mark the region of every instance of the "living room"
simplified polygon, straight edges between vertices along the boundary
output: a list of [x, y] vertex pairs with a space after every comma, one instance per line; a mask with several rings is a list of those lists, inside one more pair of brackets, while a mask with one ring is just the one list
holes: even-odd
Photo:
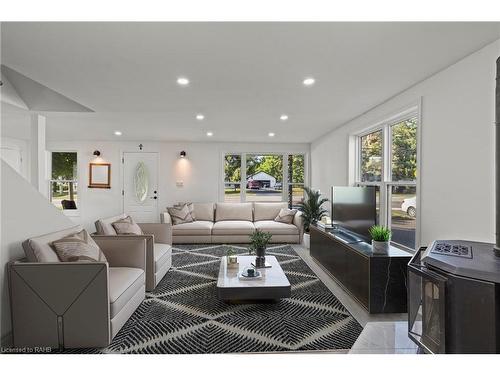
[[499, 99], [500, 22], [237, 22], [1, 22], [1, 170], [2, 174], [1, 323], [2, 353], [143, 354], [253, 354], [270, 358], [278, 353], [339, 354], [483, 354], [500, 352], [499, 298], [500, 274], [498, 220], [495, 191], [500, 173], [495, 160]]

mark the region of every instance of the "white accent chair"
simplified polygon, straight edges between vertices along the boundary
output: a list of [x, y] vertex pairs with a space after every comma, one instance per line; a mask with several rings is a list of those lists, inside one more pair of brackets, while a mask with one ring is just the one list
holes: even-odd
[[170, 224], [154, 223], [137, 223], [145, 235], [118, 235], [115, 230], [112, 224], [117, 221], [126, 218], [128, 214], [122, 214], [116, 216], [100, 219], [95, 222], [96, 233], [91, 235], [96, 240], [99, 238], [112, 240], [118, 237], [129, 237], [142, 239], [146, 239], [146, 291], [153, 291], [158, 284], [170, 268], [172, 264], [171, 255], [172, 257], [172, 229]]
[[26, 259], [8, 263], [13, 340], [14, 347], [86, 348], [93, 347], [106, 347], [145, 298], [145, 239], [124, 237], [113, 241], [103, 238], [94, 239], [106, 257], [108, 262], [61, 262], [51, 246], [52, 242], [82, 230], [81, 225], [56, 232], [28, 239], [23, 243]]

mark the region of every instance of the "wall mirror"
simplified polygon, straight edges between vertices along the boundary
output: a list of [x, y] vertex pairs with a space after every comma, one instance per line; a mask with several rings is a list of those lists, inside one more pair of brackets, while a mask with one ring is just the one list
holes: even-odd
[[89, 168], [89, 188], [110, 188], [110, 176], [111, 178], [110, 170], [111, 164], [107, 163], [90, 163]]

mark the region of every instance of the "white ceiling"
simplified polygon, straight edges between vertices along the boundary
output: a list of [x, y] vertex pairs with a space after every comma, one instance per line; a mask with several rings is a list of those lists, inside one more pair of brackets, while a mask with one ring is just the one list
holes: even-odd
[[[95, 113], [48, 113], [48, 139], [114, 140], [113, 130], [122, 130], [122, 140], [178, 140], [205, 141], [208, 129], [214, 132], [213, 141], [292, 142], [309, 142], [414, 84], [448, 66], [500, 37], [500, 23], [1, 23], [1, 63], [92, 109]], [[187, 76], [191, 82], [189, 87], [180, 87], [175, 83], [178, 76]], [[317, 83], [312, 87], [304, 87], [301, 82], [305, 76], [314, 76]], [[205, 121], [197, 121], [194, 116], [200, 112], [206, 115]], [[288, 122], [281, 122], [278, 117], [283, 113], [290, 115]], [[275, 132], [277, 137], [269, 138], [267, 132]]]

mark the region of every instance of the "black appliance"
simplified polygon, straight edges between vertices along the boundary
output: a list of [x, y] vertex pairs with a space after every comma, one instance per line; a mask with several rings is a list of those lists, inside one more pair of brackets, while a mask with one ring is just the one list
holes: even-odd
[[370, 227], [376, 224], [376, 194], [375, 187], [345, 187], [335, 186], [331, 188], [332, 218], [335, 225], [359, 235], [363, 240], [369, 242], [371, 238], [369, 232]]
[[479, 242], [446, 240], [444, 241], [434, 241], [430, 247], [420, 249], [412, 258], [408, 267], [408, 302], [409, 336], [426, 353], [500, 353], [500, 259], [493, 254], [493, 244]]

